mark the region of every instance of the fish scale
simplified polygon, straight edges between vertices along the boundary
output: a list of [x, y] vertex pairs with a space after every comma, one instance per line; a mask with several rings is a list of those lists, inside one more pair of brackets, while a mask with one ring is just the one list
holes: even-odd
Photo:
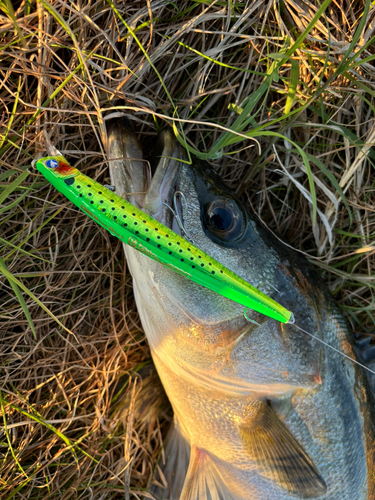
[[49, 156], [36, 161], [35, 166], [46, 178], [58, 190], [96, 222], [122, 241], [158, 262], [200, 285], [207, 287], [221, 295], [283, 323], [293, 322], [293, 317], [292, 313], [262, 292], [248, 283], [214, 259], [177, 234], [136, 207], [70, 165], [63, 156]]

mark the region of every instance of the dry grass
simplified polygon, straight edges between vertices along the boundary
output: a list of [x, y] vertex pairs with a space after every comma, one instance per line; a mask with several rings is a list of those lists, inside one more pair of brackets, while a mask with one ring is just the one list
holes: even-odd
[[[374, 120], [375, 74], [372, 39], [375, 29], [375, 8], [368, 2], [332, 2], [322, 15], [314, 17], [319, 5], [315, 0], [257, 1], [132, 1], [67, 2], [48, 0], [14, 2], [0, 1], [0, 98], [2, 114], [0, 124], [0, 189], [1, 373], [0, 498], [69, 499], [140, 498], [150, 481], [171, 414], [163, 393], [152, 377], [136, 375], [150, 365], [150, 355], [138, 317], [120, 243], [80, 213], [38, 175], [24, 173], [34, 155], [43, 152], [42, 132], [45, 128], [64, 155], [88, 175], [102, 182], [109, 182], [105, 151], [105, 116], [121, 107], [134, 115], [142, 141], [147, 145], [157, 129], [173, 121], [182, 137], [198, 155], [215, 162], [221, 175], [244, 200], [250, 202], [267, 225], [313, 259], [359, 334], [374, 331], [373, 296], [374, 238]], [[238, 134], [258, 139], [262, 154], [254, 142]]]

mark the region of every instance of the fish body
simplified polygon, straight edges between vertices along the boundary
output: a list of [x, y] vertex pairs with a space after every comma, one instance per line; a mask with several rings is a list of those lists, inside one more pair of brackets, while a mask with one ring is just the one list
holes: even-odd
[[[375, 461], [374, 403], [361, 368], [339, 354], [354, 356], [351, 337], [338, 308], [319, 279], [305, 260], [275, 239], [223, 186], [208, 165], [187, 164], [183, 150], [168, 131], [161, 135], [158, 167], [147, 190], [141, 148], [127, 121], [114, 121], [107, 124], [111, 179], [117, 193], [133, 203], [137, 201], [145, 212], [166, 226], [178, 231], [173, 213], [168, 208], [176, 191], [184, 193], [185, 202], [176, 207], [184, 228], [194, 244], [250, 283], [261, 286], [295, 316], [296, 324], [284, 324], [254, 312], [252, 317], [260, 324], [247, 323], [240, 305], [194, 283], [153, 261], [128, 246], [124, 246], [128, 265], [133, 278], [135, 299], [156, 367], [174, 411], [174, 422], [166, 441], [163, 474], [150, 489], [157, 500], [284, 500], [311, 498], [330, 500], [367, 500], [375, 498]], [[298, 326], [337, 350], [332, 350], [300, 330]]]

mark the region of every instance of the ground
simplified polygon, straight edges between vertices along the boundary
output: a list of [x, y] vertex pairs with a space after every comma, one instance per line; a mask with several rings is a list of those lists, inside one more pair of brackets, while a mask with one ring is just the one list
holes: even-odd
[[172, 414], [162, 390], [153, 377], [149, 350], [138, 317], [121, 243], [89, 220], [30, 167], [32, 159], [45, 152], [44, 130], [69, 162], [102, 183], [109, 183], [106, 143], [105, 117], [114, 112], [130, 113], [147, 154], [159, 129], [171, 126], [191, 152], [213, 164], [227, 184], [256, 211], [266, 225], [313, 262], [344, 311], [357, 337], [374, 332], [374, 207], [375, 71], [374, 62], [375, 6], [368, 1], [212, 1], [129, 1], [65, 2], [58, 0], [1, 1], [0, 6], [0, 210], [1, 350], [0, 419], [0, 498], [92, 499], [139, 498], [150, 483]]

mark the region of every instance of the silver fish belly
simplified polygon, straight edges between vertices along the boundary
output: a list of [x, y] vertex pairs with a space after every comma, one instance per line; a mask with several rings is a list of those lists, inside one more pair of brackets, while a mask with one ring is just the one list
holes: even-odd
[[[289, 324], [285, 325], [258, 314], [251, 315], [260, 325], [247, 322], [243, 314], [243, 307], [190, 281], [125, 245], [126, 258], [132, 276], [137, 307], [150, 345], [153, 359], [174, 411], [174, 423], [166, 440], [165, 451], [166, 462], [162, 467], [166, 485], [155, 484], [150, 491], [159, 500], [279, 500], [311, 498], [337, 500], [367, 500], [375, 498], [375, 426], [374, 403], [361, 368]], [[147, 171], [140, 146], [128, 121], [120, 119], [107, 122], [111, 182], [117, 187], [115, 192], [177, 232], [176, 213], [192, 242], [250, 283], [264, 291], [294, 313], [298, 325], [341, 352], [354, 357], [351, 338], [339, 310], [307, 262], [278, 242], [222, 185], [208, 166], [184, 163], [185, 154], [170, 132], [161, 133], [155, 155], [159, 160], [152, 182], [147, 187]]]

